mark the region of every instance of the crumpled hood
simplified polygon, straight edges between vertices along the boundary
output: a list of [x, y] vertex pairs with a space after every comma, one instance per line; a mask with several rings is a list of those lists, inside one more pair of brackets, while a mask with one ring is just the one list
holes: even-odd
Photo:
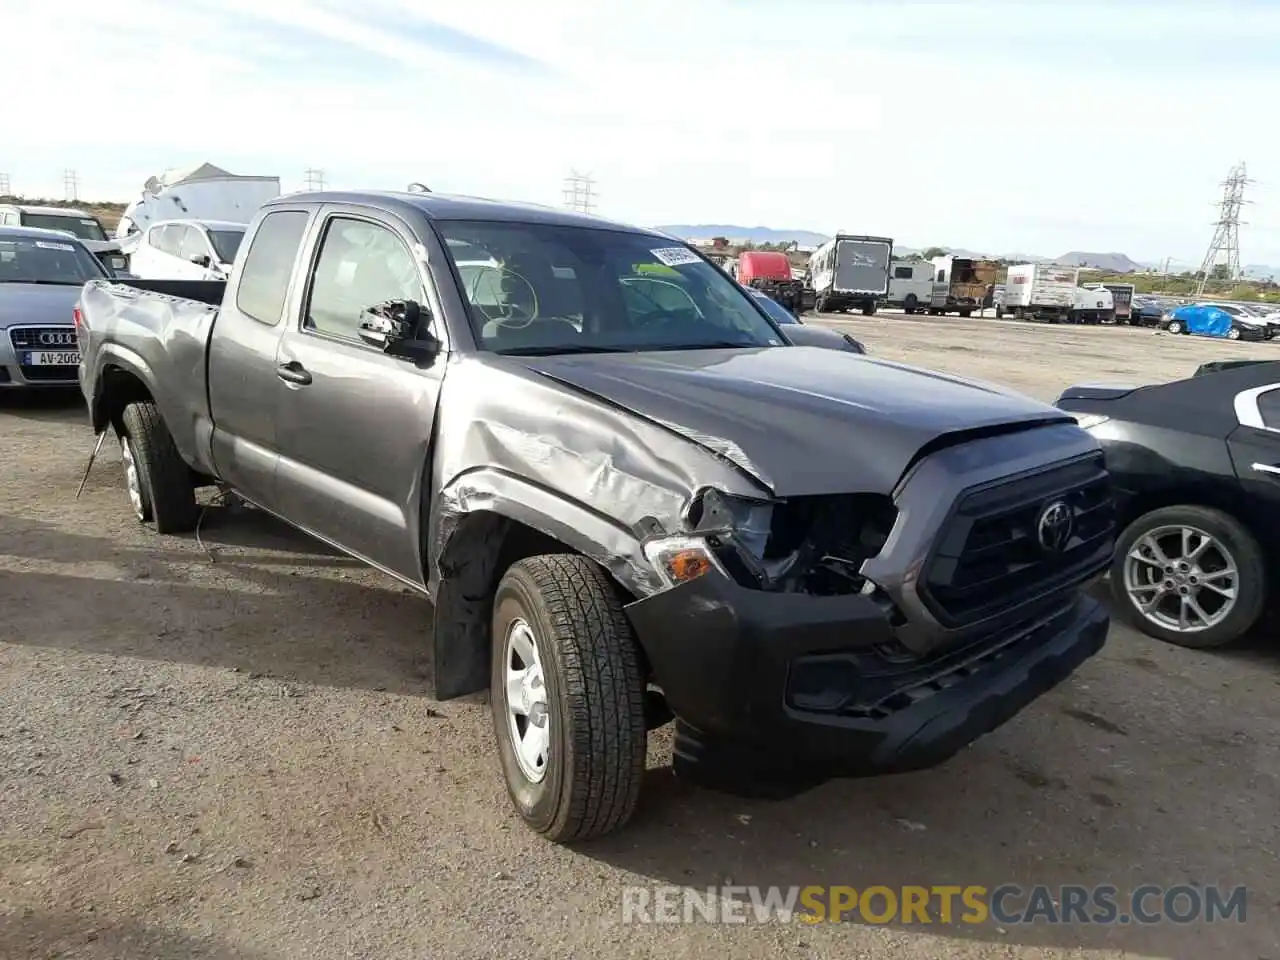
[[73, 323], [73, 311], [82, 290], [82, 286], [0, 282], [0, 329], [27, 324], [69, 325]]
[[651, 420], [732, 461], [768, 486], [777, 497], [846, 492], [891, 492], [920, 449], [944, 434], [1017, 422], [1065, 422], [1073, 419], [1060, 410], [1026, 397], [972, 381], [842, 351], [809, 347], [772, 348], [753, 350], [700, 350], [505, 358]]

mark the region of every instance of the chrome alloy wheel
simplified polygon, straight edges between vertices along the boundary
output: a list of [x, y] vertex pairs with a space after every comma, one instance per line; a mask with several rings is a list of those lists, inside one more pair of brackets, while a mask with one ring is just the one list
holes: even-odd
[[1238, 594], [1238, 572], [1235, 560], [1224, 544], [1199, 528], [1183, 525], [1155, 527], [1136, 540], [1126, 556], [1124, 564], [1124, 585], [1131, 602], [1144, 618], [1162, 628], [1179, 633], [1197, 633], [1222, 623], [1235, 607]]
[[546, 775], [550, 745], [550, 718], [544, 675], [533, 629], [522, 619], [514, 619], [508, 629], [503, 648], [505, 681], [503, 694], [506, 707], [508, 733], [515, 758], [522, 774], [531, 783], [540, 783]]
[[135, 514], [140, 521], [145, 519], [144, 502], [139, 473], [130, 442], [128, 436], [122, 436], [120, 441], [122, 461], [124, 466], [127, 492]]

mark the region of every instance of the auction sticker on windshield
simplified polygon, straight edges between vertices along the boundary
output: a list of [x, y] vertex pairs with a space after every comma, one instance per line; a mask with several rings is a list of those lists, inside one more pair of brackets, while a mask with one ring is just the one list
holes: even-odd
[[75, 252], [74, 245], [62, 243], [40, 241], [36, 241], [35, 246], [41, 249], [65, 251]]
[[654, 249], [649, 252], [664, 265], [672, 267], [687, 264], [700, 262], [701, 258], [691, 251], [680, 247]]

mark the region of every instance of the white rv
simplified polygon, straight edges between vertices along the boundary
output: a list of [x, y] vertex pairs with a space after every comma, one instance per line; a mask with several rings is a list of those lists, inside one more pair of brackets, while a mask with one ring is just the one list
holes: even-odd
[[815, 309], [819, 312], [838, 312], [858, 308], [866, 315], [873, 315], [879, 302], [889, 290], [889, 267], [892, 257], [893, 240], [889, 238], [839, 234], [822, 245], [811, 255], [808, 267], [815, 293]]
[[175, 220], [199, 220], [246, 224], [263, 204], [281, 196], [280, 177], [234, 175], [212, 164], [204, 163], [191, 170], [171, 170], [147, 179], [141, 197], [126, 208], [116, 228], [116, 237], [121, 240], [138, 236], [156, 223]]
[[1003, 305], [997, 308], [997, 318], [1011, 312], [1017, 319], [1034, 319], [1050, 321], [1066, 321], [1071, 319], [1076, 308], [1076, 294], [1080, 268], [1047, 264], [1028, 263], [1008, 267]]
[[901, 307], [906, 314], [913, 314], [919, 309], [927, 308], [931, 300], [935, 273], [932, 262], [923, 260], [896, 260], [891, 263], [888, 293], [884, 302], [890, 306]]

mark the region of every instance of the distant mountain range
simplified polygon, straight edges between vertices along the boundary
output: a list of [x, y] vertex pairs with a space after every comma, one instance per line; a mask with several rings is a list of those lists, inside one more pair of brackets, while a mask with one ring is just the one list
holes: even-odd
[[[760, 226], [753, 227], [725, 224], [661, 225], [657, 229], [687, 239], [708, 239], [714, 237], [725, 237], [732, 242], [771, 243], [796, 243], [803, 247], [816, 246], [828, 240], [831, 236], [811, 231], [778, 229]], [[960, 257], [983, 258], [990, 257], [1012, 262], [1050, 262], [1066, 266], [1088, 267], [1114, 273], [1122, 273], [1158, 269], [1158, 264], [1137, 262], [1124, 253], [1108, 252], [1070, 251], [1056, 258], [1036, 254], [1018, 253], [994, 254], [960, 248], [939, 247], [949, 253]], [[1280, 268], [1264, 265], [1247, 265], [1241, 269], [1245, 276], [1255, 279], [1280, 279]], [[919, 255], [923, 249], [895, 244], [894, 253], [903, 256]]]
[[817, 246], [829, 239], [829, 236], [810, 231], [798, 230], [778, 230], [762, 226], [752, 227], [718, 224], [683, 225], [663, 225], [653, 228], [686, 239], [709, 239], [715, 237], [724, 237], [732, 241], [748, 241], [755, 244], [770, 243], [796, 243], [802, 246]]

